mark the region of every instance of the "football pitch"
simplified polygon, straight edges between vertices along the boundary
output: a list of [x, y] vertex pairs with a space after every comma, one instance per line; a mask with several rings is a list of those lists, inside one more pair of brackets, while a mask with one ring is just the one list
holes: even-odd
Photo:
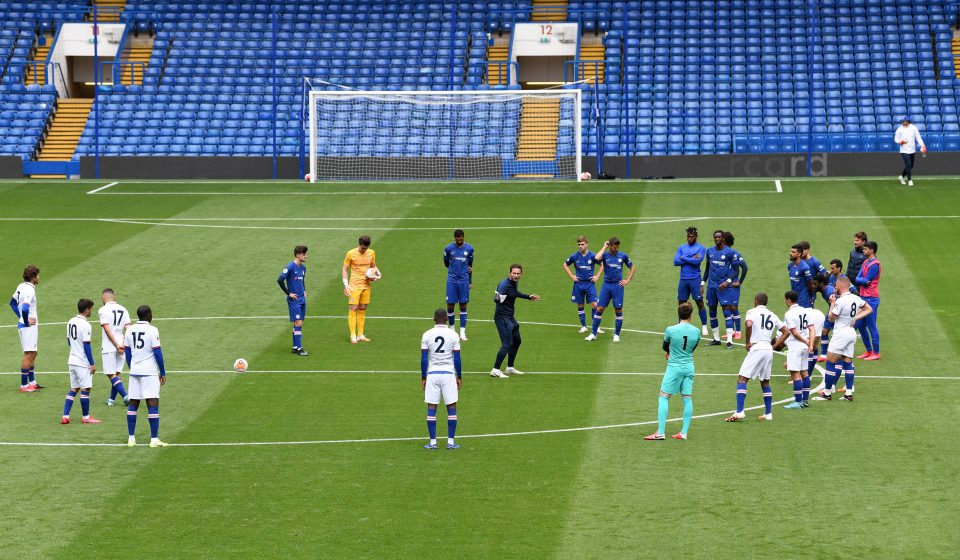
[[[27, 263], [40, 267], [38, 379], [46, 390], [18, 394], [20, 348], [11, 311], [0, 325], [0, 490], [3, 496], [0, 558], [99, 558], [141, 553], [161, 558], [406, 558], [453, 554], [466, 558], [956, 558], [960, 512], [960, 369], [960, 269], [953, 245], [960, 233], [960, 178], [919, 178], [911, 189], [890, 178], [558, 183], [403, 183], [0, 181], [3, 289], [12, 294]], [[805, 410], [783, 410], [792, 397], [781, 355], [774, 358], [774, 422], [756, 421], [763, 400], [756, 381], [749, 385], [747, 421], [723, 423], [735, 406], [736, 374], [746, 352], [701, 344], [694, 355], [697, 373], [689, 441], [642, 441], [656, 429], [657, 396], [664, 368], [661, 332], [676, 321], [677, 268], [671, 262], [690, 225], [708, 247], [713, 229], [731, 230], [750, 268], [739, 307], [744, 316], [757, 291], [770, 294], [770, 308], [783, 317], [789, 246], [805, 238], [824, 265], [836, 257], [846, 265], [854, 233], [862, 229], [878, 244], [883, 270], [879, 316], [883, 360], [857, 362], [856, 401], [814, 402]], [[149, 303], [162, 338], [168, 378], [161, 397], [161, 437], [170, 448], [126, 447], [125, 406], [107, 407], [108, 382], [97, 372], [90, 407], [103, 424], [82, 425], [75, 405], [72, 425], [59, 425], [67, 385], [65, 327], [82, 296], [96, 301], [107, 286], [130, 311]], [[476, 250], [457, 437], [462, 449], [427, 451], [418, 341], [444, 300], [446, 275], [441, 253], [459, 227]], [[622, 342], [612, 343], [613, 309], [606, 311], [599, 340], [584, 342], [561, 263], [575, 251], [577, 235], [587, 235], [595, 252], [609, 236], [618, 236], [638, 271], [626, 290]], [[541, 302], [516, 301], [523, 339], [516, 366], [528, 374], [499, 380], [489, 376], [498, 345], [491, 292], [515, 261], [525, 267], [519, 290], [543, 296]], [[367, 344], [350, 345], [340, 273], [344, 255], [364, 233], [370, 236], [384, 278], [374, 285], [366, 323]], [[297, 244], [308, 245], [306, 358], [292, 354], [286, 304], [275, 280]], [[682, 403], [672, 398], [667, 434], [678, 432]], [[137, 440], [148, 442], [146, 412], [140, 412]], [[251, 370], [237, 375], [230, 366], [242, 356]], [[99, 366], [100, 331], [94, 317], [94, 352]], [[440, 408], [438, 436], [446, 436], [445, 412]]]

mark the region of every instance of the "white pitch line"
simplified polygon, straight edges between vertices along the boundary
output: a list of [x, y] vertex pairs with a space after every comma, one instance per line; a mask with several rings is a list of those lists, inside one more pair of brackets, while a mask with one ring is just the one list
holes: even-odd
[[[424, 441], [424, 436], [409, 437], [374, 438], [354, 439], [254, 442], [220, 442], [198, 443], [169, 443], [167, 447], [238, 447], [316, 445], [331, 444], [368, 443]], [[658, 424], [657, 420], [592, 426], [480, 434], [457, 435], [457, 439], [475, 439], [580, 432], [644, 426]], [[35, 442], [0, 442], [0, 446], [49, 447], [126, 447], [126, 443], [75, 443]], [[704, 419], [733, 413], [733, 410], [691, 416], [693, 419]], [[793, 397], [773, 402], [774, 406], [793, 401]], [[764, 404], [743, 409], [745, 412], [764, 408]], [[668, 418], [667, 422], [682, 422], [682, 418]], [[139, 446], [145, 447], [146, 443]]]
[[[452, 220], [466, 221], [561, 221], [584, 220], [634, 220], [638, 218], [646, 218], [655, 223], [660, 220], [666, 223], [685, 220], [792, 220], [837, 219], [880, 220], [913, 219], [959, 219], [960, 215], [839, 215], [790, 215], [788, 216], [613, 216], [581, 217], [460, 217], [456, 218], [414, 217], [364, 217], [364, 221], [434, 221], [448, 223]], [[139, 220], [149, 222], [255, 222], [260, 221], [271, 222], [284, 221], [307, 222], [334, 222], [343, 221], [356, 222], [357, 217], [309, 217], [293, 216], [289, 217], [165, 217], [156, 218], [140, 217], [119, 218], [115, 217], [54, 218], [50, 217], [0, 217], [0, 222], [87, 222], [118, 221], [122, 222]]]
[[114, 182], [92, 190], [87, 192], [86, 194], [90, 195], [98, 193], [118, 184], [120, 183], [118, 182]]
[[281, 192], [277, 191], [265, 192], [171, 192], [167, 191], [121, 192], [114, 191], [99, 193], [97, 195], [169, 196], [338, 196], [464, 196], [487, 195], [503, 196], [508, 195], [571, 195], [581, 197], [587, 195], [698, 195], [696, 196], [727, 194], [773, 194], [773, 191], [744, 190], [700, 191], [681, 190], [677, 191], [593, 191], [586, 190], [582, 191], [345, 191], [341, 192], [317, 191]]
[[778, 178], [775, 182], [776, 192], [778, 193], [782, 193], [783, 191], [781, 182]]

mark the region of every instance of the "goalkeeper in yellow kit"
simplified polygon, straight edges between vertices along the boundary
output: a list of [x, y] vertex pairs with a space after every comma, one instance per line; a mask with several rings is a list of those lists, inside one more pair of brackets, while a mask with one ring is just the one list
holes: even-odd
[[342, 277], [344, 288], [344, 295], [348, 297], [349, 308], [348, 317], [348, 323], [351, 343], [371, 341], [364, 334], [365, 317], [366, 309], [370, 301], [370, 293], [371, 283], [380, 277], [378, 272], [373, 278], [368, 277], [368, 271], [372, 269], [377, 270], [375, 251], [369, 248], [371, 241], [370, 237], [365, 235], [359, 238], [357, 247], [347, 252], [344, 261], [342, 271]]

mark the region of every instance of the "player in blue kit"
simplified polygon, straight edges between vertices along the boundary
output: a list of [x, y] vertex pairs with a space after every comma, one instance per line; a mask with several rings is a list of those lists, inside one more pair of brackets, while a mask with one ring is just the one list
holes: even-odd
[[708, 336], [706, 310], [704, 305], [702, 293], [700, 289], [701, 265], [705, 257], [706, 248], [698, 242], [698, 228], [690, 226], [686, 230], [686, 243], [678, 247], [674, 259], [674, 266], [681, 266], [678, 288], [678, 304], [685, 302], [692, 297], [698, 308], [701, 324], [702, 336]]
[[[804, 240], [797, 243], [803, 247], [801, 257], [807, 264], [814, 279], [818, 276], [827, 274], [827, 270], [817, 258], [811, 255], [810, 250], [810, 243]], [[817, 290], [816, 289], [811, 297], [811, 304], [815, 303]]]
[[829, 336], [830, 332], [833, 328], [833, 323], [829, 319], [829, 310], [831, 309], [836, 298], [836, 281], [842, 274], [842, 262], [838, 259], [834, 259], [830, 261], [827, 275], [821, 275], [816, 278], [819, 292], [822, 296], [827, 305], [827, 315], [822, 329], [820, 350], [817, 362], [826, 362], [826, 354], [829, 341]]
[[810, 308], [813, 306], [813, 297], [816, 287], [809, 265], [802, 259], [803, 247], [799, 242], [791, 247], [790, 256], [790, 262], [787, 267], [791, 287], [790, 289], [798, 293], [798, 303], [801, 307]]
[[706, 254], [707, 263], [701, 283], [701, 291], [706, 285], [706, 300], [710, 316], [710, 326], [713, 331], [713, 339], [708, 345], [713, 346], [720, 345], [720, 333], [717, 315], [717, 305], [722, 306], [725, 322], [727, 350], [734, 348], [732, 343], [734, 328], [732, 317], [732, 293], [728, 290], [733, 283], [732, 272], [733, 253], [731, 249], [725, 246], [725, 232], [717, 229], [713, 234], [715, 246], [707, 249]]
[[[562, 265], [564, 270], [573, 283], [571, 301], [577, 304], [578, 316], [581, 326], [579, 333], [588, 332], [585, 315], [585, 303], [589, 303], [595, 312], [598, 299], [595, 284], [603, 271], [602, 264], [598, 273], [594, 274], [596, 263], [594, 259], [595, 255], [589, 248], [589, 243], [586, 236], [581, 235], [577, 239], [578, 251], [573, 253]], [[598, 330], [598, 334], [602, 334], [603, 330]], [[569, 268], [572, 264], [574, 271]], [[593, 320], [593, 312], [590, 319]]]
[[474, 248], [464, 241], [464, 232], [461, 228], [453, 232], [454, 242], [446, 246], [444, 250], [443, 261], [448, 270], [448, 277], [446, 287], [447, 320], [451, 329], [454, 324], [454, 306], [459, 303], [460, 314], [459, 318], [460, 322], [459, 339], [466, 342], [467, 306], [469, 299], [469, 292], [472, 285], [472, 278], [474, 254]]
[[732, 267], [732, 283], [728, 289], [730, 292], [729, 296], [732, 301], [732, 317], [734, 325], [734, 339], [741, 340], [741, 319], [739, 311], [739, 303], [741, 287], [747, 275], [748, 270], [748, 266], [742, 255], [737, 250], [733, 249], [735, 238], [731, 232], [724, 231], [725, 245], [730, 248], [733, 254]]
[[303, 320], [306, 314], [306, 301], [305, 280], [306, 268], [304, 264], [306, 260], [308, 247], [299, 245], [294, 248], [294, 260], [287, 264], [282, 271], [277, 280], [281, 289], [286, 295], [290, 322], [293, 322], [292, 353], [307, 357], [308, 353], [302, 346], [302, 328]]
[[[635, 273], [633, 264], [628, 255], [619, 251], [621, 241], [616, 237], [612, 237], [604, 243], [600, 253], [595, 256], [594, 261], [603, 265], [603, 281], [599, 296], [599, 300], [594, 316], [591, 334], [584, 340], [593, 341], [598, 333], [603, 311], [612, 301], [616, 316], [613, 342], [619, 342], [619, 335], [622, 327], [623, 315], [622, 311], [623, 303], [624, 289], [632, 279]], [[627, 277], [623, 279], [623, 267], [628, 267], [630, 271]]]

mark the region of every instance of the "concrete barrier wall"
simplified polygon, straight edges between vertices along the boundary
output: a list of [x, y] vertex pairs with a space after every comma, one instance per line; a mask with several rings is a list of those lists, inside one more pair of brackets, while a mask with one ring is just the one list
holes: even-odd
[[0, 156], [0, 178], [22, 178], [23, 174], [22, 159], [18, 156]]

